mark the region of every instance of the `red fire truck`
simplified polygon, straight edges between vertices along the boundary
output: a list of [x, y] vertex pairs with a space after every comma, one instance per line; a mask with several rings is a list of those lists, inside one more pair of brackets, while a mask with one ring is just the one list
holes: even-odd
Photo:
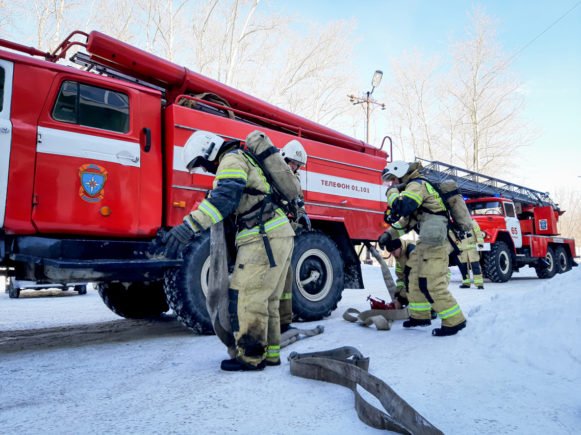
[[573, 259], [575, 255], [575, 241], [570, 238], [560, 237], [557, 225], [559, 217], [564, 213], [550, 198], [548, 194], [495, 178], [437, 161], [423, 161], [424, 167], [422, 174], [427, 180], [438, 183], [446, 179], [454, 179], [464, 197], [473, 219], [477, 221], [484, 234], [484, 243], [479, 244], [478, 248], [481, 253], [481, 260], [484, 276], [495, 282], [507, 282], [522, 266], [534, 267], [539, 278], [551, 278], [557, 273], [563, 273], [577, 265]]
[[[73, 32], [52, 54], [1, 39], [0, 58], [0, 263], [18, 279], [60, 283], [96, 281], [105, 304], [120, 316], [135, 318], [157, 316], [171, 307], [188, 327], [207, 333], [212, 328], [204, 304], [208, 270], [209, 237], [198, 238], [183, 260], [170, 260], [157, 256], [160, 233], [181, 222], [184, 215], [203, 199], [214, 178], [203, 172], [188, 173], [182, 160], [182, 147], [193, 132], [206, 129], [229, 139], [244, 139], [252, 130], [262, 129], [279, 148], [293, 138], [299, 138], [309, 154], [308, 164], [302, 172], [302, 184], [314, 231], [297, 234], [292, 264], [295, 271], [293, 309], [300, 318], [312, 320], [328, 315], [337, 306], [343, 288], [363, 288], [357, 245], [376, 239], [384, 229], [383, 216], [385, 200], [381, 177], [388, 153], [308, 120], [98, 32]], [[81, 49], [70, 58], [80, 69], [58, 63], [79, 45]]]

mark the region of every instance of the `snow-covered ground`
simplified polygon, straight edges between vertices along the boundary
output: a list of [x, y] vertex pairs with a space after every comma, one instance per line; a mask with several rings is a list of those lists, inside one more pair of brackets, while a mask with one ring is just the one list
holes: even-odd
[[[540, 280], [527, 268], [506, 284], [485, 283], [485, 291], [458, 289], [459, 276], [454, 268], [450, 287], [468, 318], [468, 327], [456, 336], [440, 338], [430, 336], [431, 327], [405, 331], [397, 321], [391, 331], [379, 331], [349, 323], [340, 317], [347, 308], [367, 309], [367, 294], [387, 298], [379, 267], [364, 266], [365, 290], [346, 290], [339, 308], [324, 322], [325, 334], [296, 343], [283, 350], [284, 365], [250, 373], [226, 373], [219, 370], [220, 361], [226, 357], [225, 349], [215, 336], [195, 336], [179, 330], [169, 335], [116, 342], [105, 339], [97, 343], [83, 344], [0, 354], [0, 434], [158, 433], [169, 434], [222, 434], [227, 433], [308, 434], [380, 433], [357, 420], [352, 392], [342, 387], [291, 376], [286, 356], [292, 351], [312, 352], [351, 344], [371, 359], [370, 372], [382, 379], [434, 425], [448, 434], [577, 434], [581, 432], [581, 268], [548, 280]], [[118, 317], [107, 310], [94, 290], [82, 297], [73, 292], [23, 293], [20, 300], [10, 300], [0, 287], [0, 331], [117, 321]]]

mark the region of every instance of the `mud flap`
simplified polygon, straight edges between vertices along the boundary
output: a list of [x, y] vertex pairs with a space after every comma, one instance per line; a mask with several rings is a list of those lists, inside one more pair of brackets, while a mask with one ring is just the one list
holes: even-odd
[[228, 309], [229, 305], [229, 279], [226, 242], [223, 222], [211, 226], [210, 257], [210, 264], [208, 282], [208, 293], [206, 296], [206, 305], [215, 332], [218, 337], [227, 347], [231, 357], [235, 357], [235, 340], [232, 331]]

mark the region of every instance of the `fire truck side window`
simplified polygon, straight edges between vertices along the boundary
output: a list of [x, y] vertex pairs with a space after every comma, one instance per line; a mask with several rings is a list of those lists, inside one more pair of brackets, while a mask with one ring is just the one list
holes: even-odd
[[5, 72], [3, 68], [1, 66], [0, 68], [0, 113], [3, 109], [4, 87], [5, 85]]
[[516, 217], [514, 206], [512, 203], [506, 202], [504, 204], [505, 209], [505, 213], [507, 217]]
[[62, 85], [53, 110], [53, 116], [55, 120], [123, 133], [129, 131], [129, 100], [127, 95], [119, 92], [71, 81], [65, 81]]

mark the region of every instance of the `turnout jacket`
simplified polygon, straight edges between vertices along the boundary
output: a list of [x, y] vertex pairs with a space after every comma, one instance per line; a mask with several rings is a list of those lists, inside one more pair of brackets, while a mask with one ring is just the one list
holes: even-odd
[[420, 173], [416, 170], [405, 177], [404, 182], [405, 186], [403, 191], [400, 192], [398, 188], [394, 187], [390, 188], [386, 193], [388, 206], [401, 218], [391, 226], [388, 232], [394, 239], [398, 238], [419, 226], [421, 232], [421, 223], [427, 214], [439, 214], [444, 215], [446, 212], [446, 207], [442, 199], [438, 193], [429, 182], [420, 178]]
[[[241, 150], [237, 149], [226, 153], [221, 159], [217, 170], [212, 189], [207, 198], [200, 203], [197, 208], [184, 217], [184, 222], [197, 229], [204, 230], [228, 217], [234, 213], [239, 223], [239, 231], [236, 236], [236, 242], [238, 246], [254, 242], [262, 239], [258, 218], [246, 221], [255, 223], [249, 227], [245, 227], [240, 224], [248, 215], [258, 216], [262, 203], [271, 192], [271, 188], [262, 170], [253, 159]], [[275, 206], [268, 200], [263, 214], [264, 230], [268, 238], [285, 237], [291, 237], [295, 235], [287, 217], [281, 209]]]

